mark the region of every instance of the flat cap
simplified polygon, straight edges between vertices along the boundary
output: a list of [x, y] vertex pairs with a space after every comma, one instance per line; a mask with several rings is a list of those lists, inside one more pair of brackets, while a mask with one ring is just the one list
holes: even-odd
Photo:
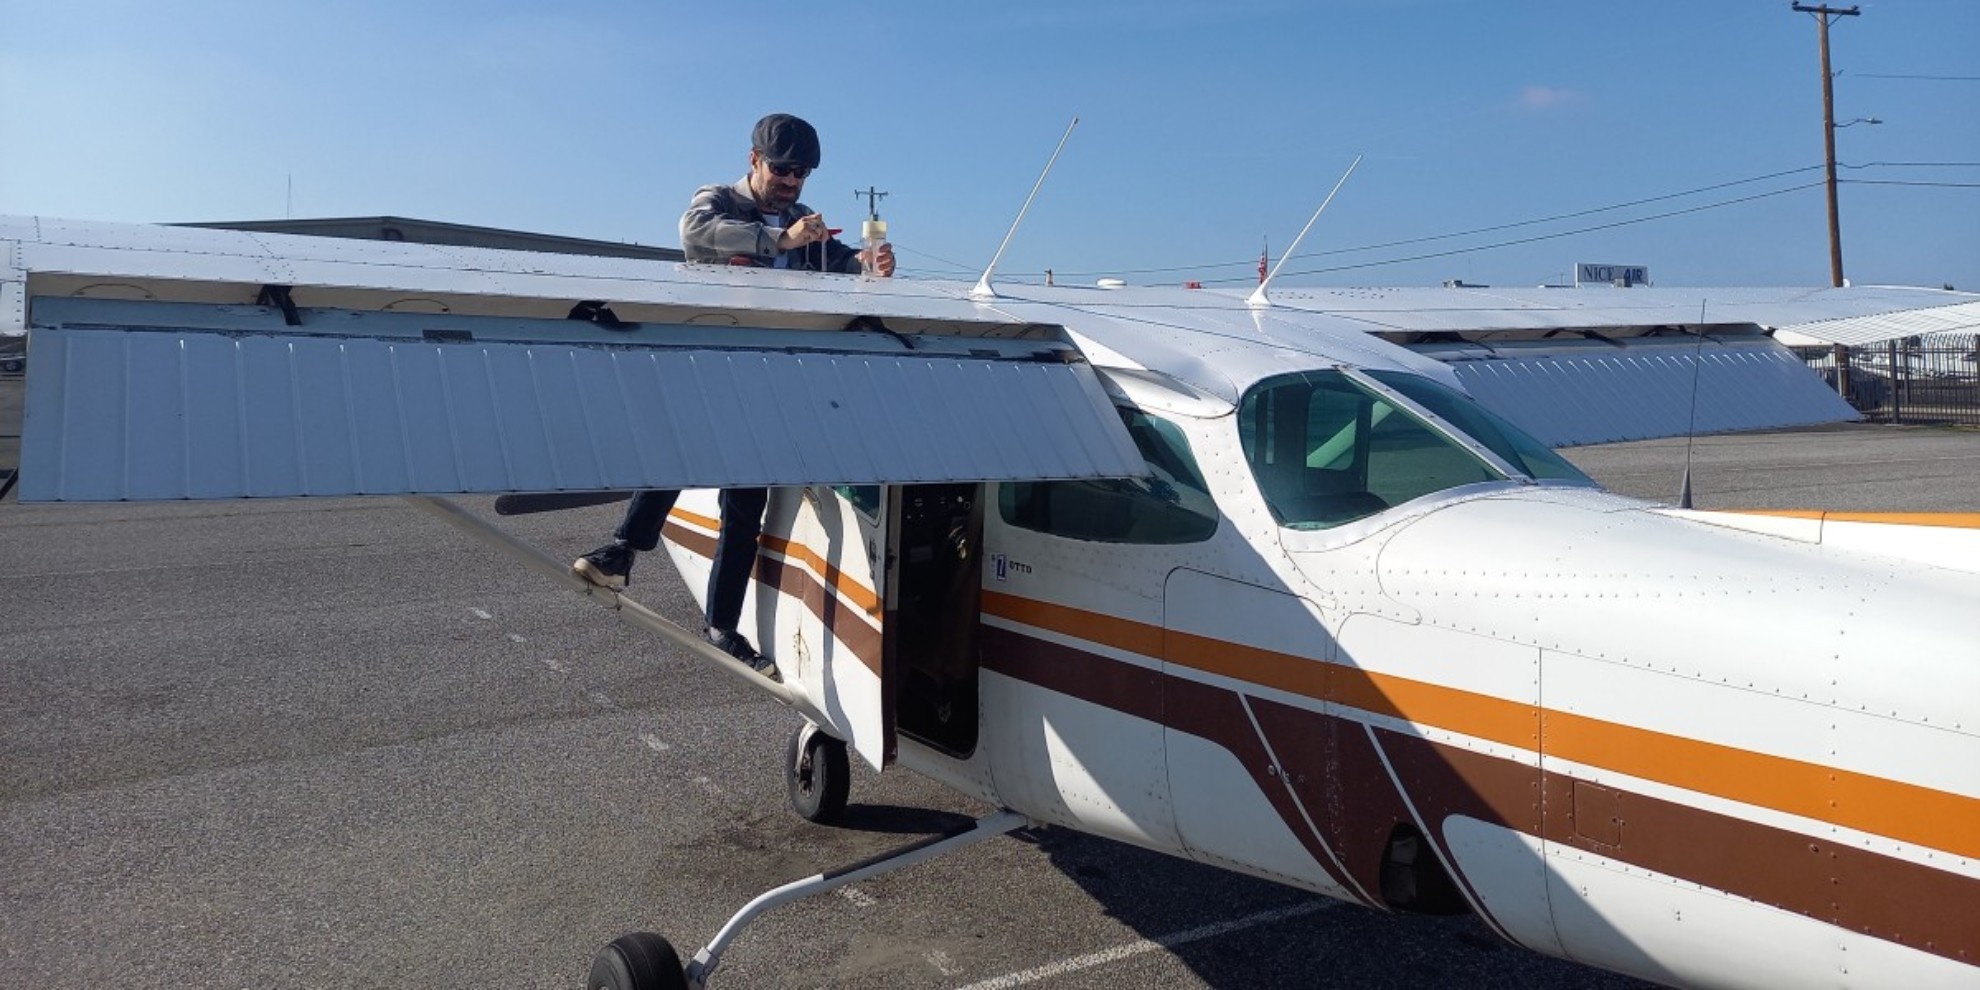
[[793, 115], [777, 113], [763, 117], [755, 126], [751, 145], [769, 164], [802, 166], [815, 169], [820, 162], [821, 152], [819, 139], [816, 131], [809, 123]]

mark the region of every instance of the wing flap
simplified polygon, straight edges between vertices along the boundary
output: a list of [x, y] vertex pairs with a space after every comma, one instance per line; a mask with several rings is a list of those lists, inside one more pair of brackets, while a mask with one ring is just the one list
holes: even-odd
[[1679, 339], [1666, 342], [1590, 343], [1529, 353], [1506, 347], [1490, 358], [1449, 360], [1459, 380], [1475, 399], [1554, 447], [1676, 436], [1780, 428], [1854, 420], [1860, 416], [1788, 349], [1767, 339], [1712, 341], [1699, 346]]
[[566, 321], [448, 319], [444, 332], [425, 327], [434, 317], [305, 310], [305, 328], [284, 328], [279, 313], [187, 304], [37, 299], [30, 333], [35, 363], [28, 380], [20, 476], [22, 501], [94, 501], [934, 482], [1132, 476], [1146, 469], [1092, 370], [1068, 346], [1012, 341], [924, 341], [914, 350], [884, 335], [688, 328], [671, 344], [664, 328], [645, 328], [634, 342], [602, 343], [595, 328]]

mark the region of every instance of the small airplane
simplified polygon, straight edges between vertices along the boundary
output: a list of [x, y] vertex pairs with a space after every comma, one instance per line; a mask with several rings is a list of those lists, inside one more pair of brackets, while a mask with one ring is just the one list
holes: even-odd
[[[1848, 408], [1767, 335], [1771, 327], [1974, 307], [1973, 295], [1907, 289], [1286, 290], [1259, 302], [1212, 290], [977, 285], [30, 218], [0, 218], [0, 317], [30, 337], [19, 499], [88, 501], [398, 495], [730, 673], [804, 716], [787, 749], [789, 799], [800, 816], [829, 823], [846, 809], [851, 759], [921, 774], [1003, 809], [965, 828], [764, 893], [687, 959], [656, 933], [620, 936], [594, 958], [590, 988], [706, 987], [736, 936], [762, 911], [1042, 822], [1103, 836], [1387, 912], [1471, 913], [1516, 946], [1686, 987], [1980, 986], [1980, 515], [1702, 513], [1603, 492], [1551, 446], [1847, 418]], [[555, 507], [642, 488], [683, 488], [664, 546], [691, 590], [705, 587], [718, 525], [714, 488], [773, 486], [744, 623], [783, 676], [776, 683], [444, 496], [497, 492], [511, 511]]]

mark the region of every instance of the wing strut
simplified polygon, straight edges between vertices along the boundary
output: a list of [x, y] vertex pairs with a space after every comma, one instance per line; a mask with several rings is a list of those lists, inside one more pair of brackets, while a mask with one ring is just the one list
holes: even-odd
[[708, 643], [701, 635], [695, 634], [632, 599], [588, 583], [571, 572], [568, 567], [448, 499], [434, 496], [403, 496], [412, 506], [453, 526], [489, 546], [505, 552], [530, 569], [540, 573], [568, 589], [589, 596], [633, 626], [661, 635], [682, 649], [709, 662], [788, 706], [794, 703], [790, 687], [771, 680]]

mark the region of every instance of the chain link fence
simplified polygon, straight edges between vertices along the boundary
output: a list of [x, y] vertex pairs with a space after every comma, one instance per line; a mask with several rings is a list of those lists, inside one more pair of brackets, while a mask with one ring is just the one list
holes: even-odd
[[[1868, 421], [1886, 423], [1980, 425], [1980, 334], [1918, 336], [1846, 349], [1844, 396]], [[1794, 351], [1833, 388], [1837, 381], [1836, 349], [1828, 345], [1794, 347]]]

